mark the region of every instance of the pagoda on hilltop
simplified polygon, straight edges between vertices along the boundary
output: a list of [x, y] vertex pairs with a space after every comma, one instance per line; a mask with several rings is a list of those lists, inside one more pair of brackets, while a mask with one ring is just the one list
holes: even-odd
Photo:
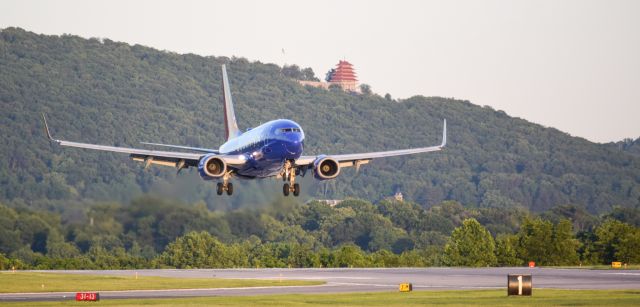
[[345, 60], [340, 60], [336, 67], [328, 71], [326, 75], [325, 82], [308, 80], [295, 80], [300, 84], [304, 86], [309, 86], [326, 89], [328, 90], [331, 85], [337, 85], [343, 90], [348, 92], [361, 93], [357, 78], [352, 64]]
[[356, 75], [352, 64], [345, 60], [340, 60], [335, 69], [333, 69], [328, 73], [327, 80], [330, 84], [334, 84], [339, 85], [342, 89], [346, 91], [359, 92]]

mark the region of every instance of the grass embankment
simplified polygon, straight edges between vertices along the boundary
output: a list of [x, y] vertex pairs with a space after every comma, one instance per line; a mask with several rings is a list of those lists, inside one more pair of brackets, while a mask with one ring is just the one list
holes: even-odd
[[219, 288], [270, 286], [295, 286], [324, 284], [320, 281], [274, 280], [234, 279], [204, 278], [177, 278], [141, 276], [135, 277], [134, 273], [129, 276], [111, 276], [76, 274], [41, 273], [29, 272], [0, 272], [0, 293], [41, 292], [71, 292], [94, 291], [125, 290], [149, 290], [172, 289]]
[[[102, 306], [248, 306], [326, 306], [330, 305], [347, 306], [383, 306], [387, 307], [400, 306], [444, 305], [451, 306], [556, 306], [560, 305], [603, 306], [615, 305], [620, 306], [640, 306], [640, 290], [568, 290], [534, 289], [534, 295], [530, 297], [506, 297], [506, 290], [486, 290], [438, 291], [416, 291], [409, 293], [388, 292], [374, 293], [325, 294], [307, 295], [298, 294], [237, 297], [207, 297], [174, 299], [116, 300], [103, 299], [98, 304]], [[87, 306], [86, 302], [65, 301], [67, 302], [29, 302], [33, 306], [51, 306], [70, 305]]]

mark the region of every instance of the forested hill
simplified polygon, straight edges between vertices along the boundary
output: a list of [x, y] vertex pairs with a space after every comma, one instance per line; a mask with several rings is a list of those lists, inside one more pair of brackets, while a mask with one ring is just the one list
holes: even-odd
[[303, 180], [303, 201], [311, 197], [328, 198], [359, 197], [375, 201], [399, 191], [422, 206], [431, 206], [449, 198], [469, 206], [490, 207], [523, 206], [535, 211], [542, 211], [557, 205], [570, 203], [584, 206], [593, 213], [608, 211], [613, 205], [632, 207], [640, 204], [640, 158], [615, 147], [592, 143], [551, 128], [546, 128], [489, 108], [454, 99], [416, 96], [402, 101], [388, 100], [376, 95], [353, 95], [334, 89], [329, 91], [301, 86], [283, 75], [281, 67], [238, 58], [212, 57], [173, 53], [109, 40], [85, 39], [74, 36], [45, 36], [9, 27], [0, 33], [0, 198], [9, 201], [67, 200], [90, 199], [123, 201], [143, 193], [155, 193], [177, 197], [189, 202], [204, 200], [210, 208], [255, 204], [278, 197], [280, 181], [267, 180], [260, 183], [238, 182], [232, 204], [228, 197], [216, 197], [212, 183], [201, 181], [193, 169], [177, 175], [171, 168], [153, 167], [146, 170], [123, 155], [57, 148], [45, 139], [40, 113], [47, 113], [54, 136], [70, 140], [122, 146], [139, 146], [138, 141], [217, 147], [223, 140], [224, 134], [220, 82], [220, 64], [227, 63], [239, 123], [243, 129], [277, 118], [289, 118], [301, 124], [306, 134], [306, 154], [360, 152], [439, 144], [443, 117], [449, 121], [448, 146], [444, 152], [376, 160], [357, 172], [345, 169], [338, 180], [322, 183], [307, 178]]
[[640, 138], [638, 138], [634, 140], [632, 139], [626, 139], [622, 141], [611, 143], [605, 144], [619, 150], [622, 150], [628, 153], [636, 156], [640, 156]]

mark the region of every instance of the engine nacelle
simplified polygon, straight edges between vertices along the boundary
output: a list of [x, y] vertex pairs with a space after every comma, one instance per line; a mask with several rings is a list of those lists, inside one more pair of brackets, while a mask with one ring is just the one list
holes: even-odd
[[324, 156], [319, 156], [314, 162], [314, 178], [321, 180], [327, 180], [336, 178], [340, 172], [340, 167], [339, 163], [335, 160]]
[[225, 174], [227, 170], [227, 166], [225, 162], [221, 158], [214, 155], [207, 155], [200, 160], [198, 165], [198, 169], [201, 177], [205, 178], [220, 178]]

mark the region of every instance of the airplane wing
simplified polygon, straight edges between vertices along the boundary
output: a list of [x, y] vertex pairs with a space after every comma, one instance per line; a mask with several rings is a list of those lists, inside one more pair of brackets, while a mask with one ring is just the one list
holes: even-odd
[[156, 146], [173, 148], [190, 150], [195, 151], [209, 153], [214, 153], [216, 154], [220, 152], [217, 150], [210, 149], [197, 147], [193, 147], [178, 145], [173, 145], [157, 143], [141, 142], [140, 143], [142, 144]]
[[[443, 129], [442, 144], [435, 146], [407, 149], [388, 151], [361, 153], [351, 154], [329, 155], [325, 156], [338, 162], [340, 167], [349, 167], [354, 166], [359, 169], [360, 165], [369, 163], [372, 159], [379, 158], [414, 154], [438, 151], [442, 150], [446, 144], [446, 120], [445, 118]], [[308, 166], [313, 164], [319, 156], [302, 156], [295, 161], [296, 166]]]
[[[135, 161], [144, 162], [146, 167], [152, 164], [167, 166], [177, 167], [179, 170], [191, 166], [197, 167], [199, 161], [206, 153], [193, 153], [166, 151], [161, 151], [122, 147], [101, 145], [75, 142], [55, 139], [52, 137], [44, 114], [42, 114], [43, 119], [47, 135], [50, 141], [62, 146], [72, 147], [96, 150], [120, 153], [127, 153]], [[234, 166], [242, 165], [246, 162], [246, 158], [241, 155], [221, 155], [220, 158], [224, 160], [227, 164]]]

